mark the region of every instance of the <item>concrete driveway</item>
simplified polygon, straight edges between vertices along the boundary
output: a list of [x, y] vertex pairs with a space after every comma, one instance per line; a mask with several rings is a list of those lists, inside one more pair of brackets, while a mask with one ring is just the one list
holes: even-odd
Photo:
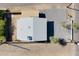
[[27, 43], [25, 44], [4, 44], [0, 45], [0, 55], [9, 56], [71, 56], [75, 55], [75, 49], [74, 48], [76, 47], [72, 44], [68, 43], [66, 46], [62, 47], [62, 46], [58, 44], [48, 43], [49, 44], [45, 43]]

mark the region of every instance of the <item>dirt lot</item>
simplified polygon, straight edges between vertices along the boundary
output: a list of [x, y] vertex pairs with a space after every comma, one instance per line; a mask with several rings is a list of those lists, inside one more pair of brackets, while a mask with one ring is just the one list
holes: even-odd
[[6, 44], [0, 45], [0, 55], [11, 56], [29, 56], [27, 55], [32, 56], [50, 56], [48, 55], [53, 56], [59, 56], [57, 55], [62, 56], [60, 55], [65, 56], [71, 56], [75, 55], [75, 46], [72, 44], [67, 44], [66, 46], [62, 47], [62, 46], [58, 44], [48, 43], [50, 44], [44, 43], [28, 43], [24, 44]]

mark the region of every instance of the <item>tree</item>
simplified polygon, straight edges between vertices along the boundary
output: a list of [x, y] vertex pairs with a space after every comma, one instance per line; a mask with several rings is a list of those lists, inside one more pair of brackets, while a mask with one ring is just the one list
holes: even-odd
[[2, 10], [0, 10], [0, 43], [2, 43], [4, 41], [5, 37], [5, 20], [3, 19], [4, 13], [4, 11]]

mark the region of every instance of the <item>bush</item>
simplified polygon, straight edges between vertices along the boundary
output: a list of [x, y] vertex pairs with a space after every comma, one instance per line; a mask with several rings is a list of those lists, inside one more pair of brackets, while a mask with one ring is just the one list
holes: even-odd
[[63, 46], [67, 45], [67, 41], [66, 43], [65, 39], [61, 38], [59, 40], [59, 44]]
[[79, 30], [79, 24], [78, 23], [74, 23], [73, 26], [74, 31], [75, 31]]
[[57, 44], [58, 43], [63, 46], [66, 46], [67, 44], [68, 43], [64, 40], [66, 39], [60, 38], [56, 38], [58, 37], [51, 36], [50, 39], [53, 43]]
[[51, 35], [50, 40], [54, 42], [52, 43], [58, 43], [59, 41], [60, 40], [56, 37], [52, 36]]
[[6, 42], [5, 41], [5, 36], [0, 36], [0, 43]]

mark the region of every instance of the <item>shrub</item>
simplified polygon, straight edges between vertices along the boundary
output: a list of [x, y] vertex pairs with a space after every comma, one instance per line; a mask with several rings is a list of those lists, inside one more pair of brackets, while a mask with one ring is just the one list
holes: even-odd
[[79, 30], [79, 24], [78, 23], [74, 23], [73, 26], [74, 31], [75, 31]]
[[56, 37], [52, 36], [51, 35], [50, 40], [54, 42], [52, 43], [58, 43], [59, 41], [60, 40]]

